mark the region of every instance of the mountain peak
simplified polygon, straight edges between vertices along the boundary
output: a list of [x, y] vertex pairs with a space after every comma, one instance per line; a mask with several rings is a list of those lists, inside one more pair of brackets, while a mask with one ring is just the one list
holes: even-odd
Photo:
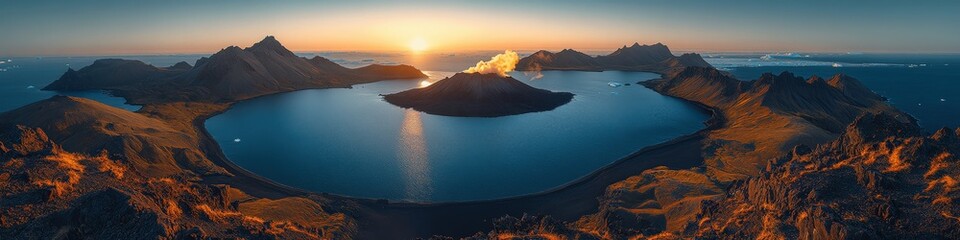
[[279, 41], [273, 36], [271, 35], [269, 35], [267, 36], [259, 42], [256, 44], [273, 45], [279, 46], [281, 45]]
[[553, 53], [545, 50], [540, 50], [531, 55], [542, 55], [551, 54]]
[[281, 54], [281, 55], [294, 56], [292, 52], [286, 48], [273, 36], [266, 36], [264, 39], [257, 43], [244, 50], [255, 52], [259, 51], [274, 52]]
[[889, 113], [883, 112], [877, 113], [866, 113], [856, 118], [847, 128], [846, 133], [842, 138], [846, 143], [859, 143], [875, 141], [879, 141], [886, 138], [893, 137], [902, 137], [911, 136], [919, 133], [919, 129], [912, 123], [900, 121]]
[[812, 84], [810, 85], [819, 84], [827, 84], [825, 79], [822, 78], [817, 75], [812, 75], [807, 79], [807, 83]]
[[795, 78], [795, 76], [792, 72], [786, 71], [784, 71], [780, 73], [779, 77], [782, 78]]
[[840, 73], [835, 75], [826, 81], [829, 85], [841, 91], [846, 95], [854, 99], [857, 99], [860, 104], [866, 104], [862, 101], [884, 101], [885, 98], [873, 92], [858, 80], [842, 73]]
[[181, 61], [169, 67], [166, 68], [169, 70], [188, 70], [192, 68], [192, 66], [188, 63], [184, 61]]

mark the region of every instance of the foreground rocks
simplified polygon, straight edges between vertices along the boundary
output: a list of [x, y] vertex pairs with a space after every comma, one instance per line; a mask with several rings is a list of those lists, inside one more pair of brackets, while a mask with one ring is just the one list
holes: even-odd
[[766, 170], [759, 176], [733, 185], [723, 198], [704, 203], [701, 214], [683, 232], [700, 237], [733, 239], [738, 238], [830, 239], [960, 239], [960, 207], [960, 188], [956, 179], [960, 176], [960, 165], [956, 157], [960, 152], [960, 130], [942, 129], [932, 135], [922, 135], [915, 125], [900, 122], [891, 116], [870, 114], [856, 120], [839, 139], [812, 149], [802, 145], [784, 157], [770, 162]]

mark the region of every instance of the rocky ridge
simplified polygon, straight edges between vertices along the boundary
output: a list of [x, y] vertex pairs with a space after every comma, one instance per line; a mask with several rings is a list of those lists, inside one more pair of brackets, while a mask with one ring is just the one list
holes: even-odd
[[99, 89], [108, 90], [134, 104], [176, 102], [184, 101], [197, 102], [226, 102], [242, 100], [269, 94], [312, 88], [347, 87], [357, 84], [389, 79], [411, 79], [426, 78], [424, 74], [412, 66], [402, 65], [392, 66], [372, 65], [354, 69], [346, 68], [318, 56], [311, 59], [300, 57], [284, 47], [272, 35], [246, 49], [234, 46], [225, 48], [207, 58], [202, 58], [192, 67], [183, 62], [167, 68], [157, 68], [135, 60], [107, 59], [97, 61], [93, 64], [77, 71], [70, 69], [56, 81], [43, 89], [62, 91]]
[[570, 49], [565, 49], [556, 53], [542, 50], [521, 59], [516, 65], [516, 69], [522, 71], [561, 70], [584, 71], [600, 71], [609, 70], [632, 71], [646, 71], [664, 73], [690, 66], [705, 67], [710, 67], [710, 63], [705, 62], [699, 54], [691, 53], [684, 54], [678, 57], [672, 54], [668, 47], [660, 43], [652, 45], [641, 45], [637, 43], [630, 46], [624, 46], [608, 55], [592, 57], [583, 53]]

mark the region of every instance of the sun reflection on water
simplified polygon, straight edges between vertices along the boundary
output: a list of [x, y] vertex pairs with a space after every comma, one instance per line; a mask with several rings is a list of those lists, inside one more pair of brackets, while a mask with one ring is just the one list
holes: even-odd
[[404, 114], [399, 140], [398, 154], [405, 177], [405, 194], [408, 199], [429, 199], [432, 192], [432, 185], [430, 179], [429, 157], [427, 151], [426, 142], [423, 133], [422, 122], [420, 118], [420, 112], [411, 109], [407, 109]]

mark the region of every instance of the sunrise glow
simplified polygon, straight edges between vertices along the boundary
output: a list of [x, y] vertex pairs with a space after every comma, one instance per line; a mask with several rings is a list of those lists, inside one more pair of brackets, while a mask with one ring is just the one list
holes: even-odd
[[411, 51], [417, 53], [425, 51], [428, 49], [428, 45], [426, 41], [422, 38], [417, 38], [413, 39], [410, 43], [409, 47]]

